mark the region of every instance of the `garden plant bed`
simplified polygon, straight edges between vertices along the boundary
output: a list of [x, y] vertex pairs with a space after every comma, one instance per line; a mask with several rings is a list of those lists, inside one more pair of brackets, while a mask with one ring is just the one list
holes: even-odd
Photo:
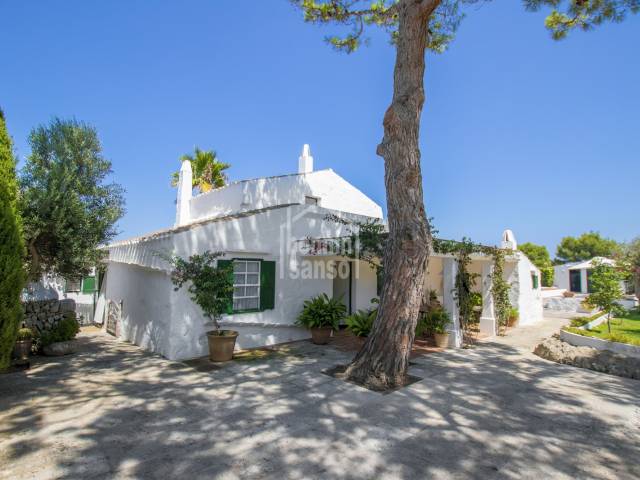
[[606, 320], [596, 326], [589, 329], [570, 327], [564, 329], [568, 332], [579, 335], [593, 337], [608, 341], [633, 345], [640, 346], [640, 315], [637, 311], [621, 317], [611, 318], [611, 333], [609, 333]]
[[[357, 353], [362, 347], [366, 341], [366, 337], [359, 337], [354, 335], [348, 330], [344, 329], [344, 330], [335, 331], [329, 343], [329, 345], [341, 351]], [[435, 346], [433, 339], [416, 338], [412, 348], [411, 359], [419, 356], [443, 351], [444, 349]]]

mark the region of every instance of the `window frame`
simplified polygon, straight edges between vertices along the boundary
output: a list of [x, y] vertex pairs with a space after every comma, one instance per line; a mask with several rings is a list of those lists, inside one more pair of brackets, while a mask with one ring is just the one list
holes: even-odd
[[[78, 280], [71, 280], [65, 279], [65, 293], [81, 293], [82, 291], [82, 278]], [[77, 282], [77, 289], [71, 289], [69, 285], [73, 282]]]
[[[235, 258], [231, 260], [233, 272], [233, 292], [231, 302], [232, 302], [231, 309], [233, 314], [240, 313], [257, 312], [261, 312], [261, 295], [262, 283], [261, 279], [262, 269], [262, 259], [248, 258]], [[238, 299], [257, 299], [257, 307], [253, 308], [239, 309], [235, 309], [235, 301]], [[236, 297], [236, 293], [235, 291], [236, 287], [257, 287], [257, 295], [246, 296], [248, 295]], [[235, 272], [235, 262], [244, 262], [247, 266], [244, 272]], [[247, 274], [257, 274], [257, 284], [247, 284]], [[245, 278], [245, 283], [241, 284], [235, 284], [235, 274], [244, 274]], [[248, 272], [248, 268], [248, 263], [255, 263], [259, 266], [257, 272]]]

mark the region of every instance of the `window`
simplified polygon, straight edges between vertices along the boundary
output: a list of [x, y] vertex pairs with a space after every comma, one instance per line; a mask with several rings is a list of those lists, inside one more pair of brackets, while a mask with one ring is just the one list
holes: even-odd
[[81, 288], [81, 279], [76, 279], [78, 280], [66, 280], [65, 283], [65, 288], [66, 292], [80, 292]]
[[318, 205], [319, 203], [319, 199], [316, 197], [309, 196], [305, 196], [305, 204], [310, 205]]
[[535, 273], [531, 273], [531, 274], [533, 289], [538, 289], [539, 287], [539, 278], [537, 274]]
[[233, 284], [234, 288], [233, 295], [233, 311], [256, 310], [260, 308], [260, 270], [261, 262], [258, 260], [233, 260], [233, 271], [234, 279]]
[[96, 291], [96, 278], [92, 276], [88, 277], [85, 277], [82, 282], [82, 292], [85, 293], [92, 293]]

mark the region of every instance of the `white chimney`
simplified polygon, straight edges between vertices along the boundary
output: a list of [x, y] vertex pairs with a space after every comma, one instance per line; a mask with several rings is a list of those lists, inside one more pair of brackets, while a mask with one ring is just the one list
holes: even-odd
[[517, 250], [517, 243], [515, 237], [513, 233], [509, 228], [503, 232], [502, 237], [501, 248], [509, 250]]
[[302, 154], [299, 158], [298, 173], [302, 174], [303, 173], [311, 173], [313, 170], [313, 158], [310, 153], [310, 148], [308, 144], [304, 144]]
[[182, 162], [179, 174], [176, 208], [176, 219], [175, 226], [179, 226], [187, 224], [190, 222], [190, 201], [192, 197], [192, 171], [191, 162], [187, 160]]

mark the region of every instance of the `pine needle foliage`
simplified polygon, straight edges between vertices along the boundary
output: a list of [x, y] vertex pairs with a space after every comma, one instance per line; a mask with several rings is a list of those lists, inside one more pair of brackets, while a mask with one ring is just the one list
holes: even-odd
[[20, 226], [20, 221], [16, 206], [18, 194], [15, 167], [16, 163], [11, 140], [7, 131], [4, 115], [0, 110], [0, 370], [9, 366], [11, 354], [22, 318], [22, 309], [20, 301], [20, 297], [24, 282], [23, 266], [24, 250]]

